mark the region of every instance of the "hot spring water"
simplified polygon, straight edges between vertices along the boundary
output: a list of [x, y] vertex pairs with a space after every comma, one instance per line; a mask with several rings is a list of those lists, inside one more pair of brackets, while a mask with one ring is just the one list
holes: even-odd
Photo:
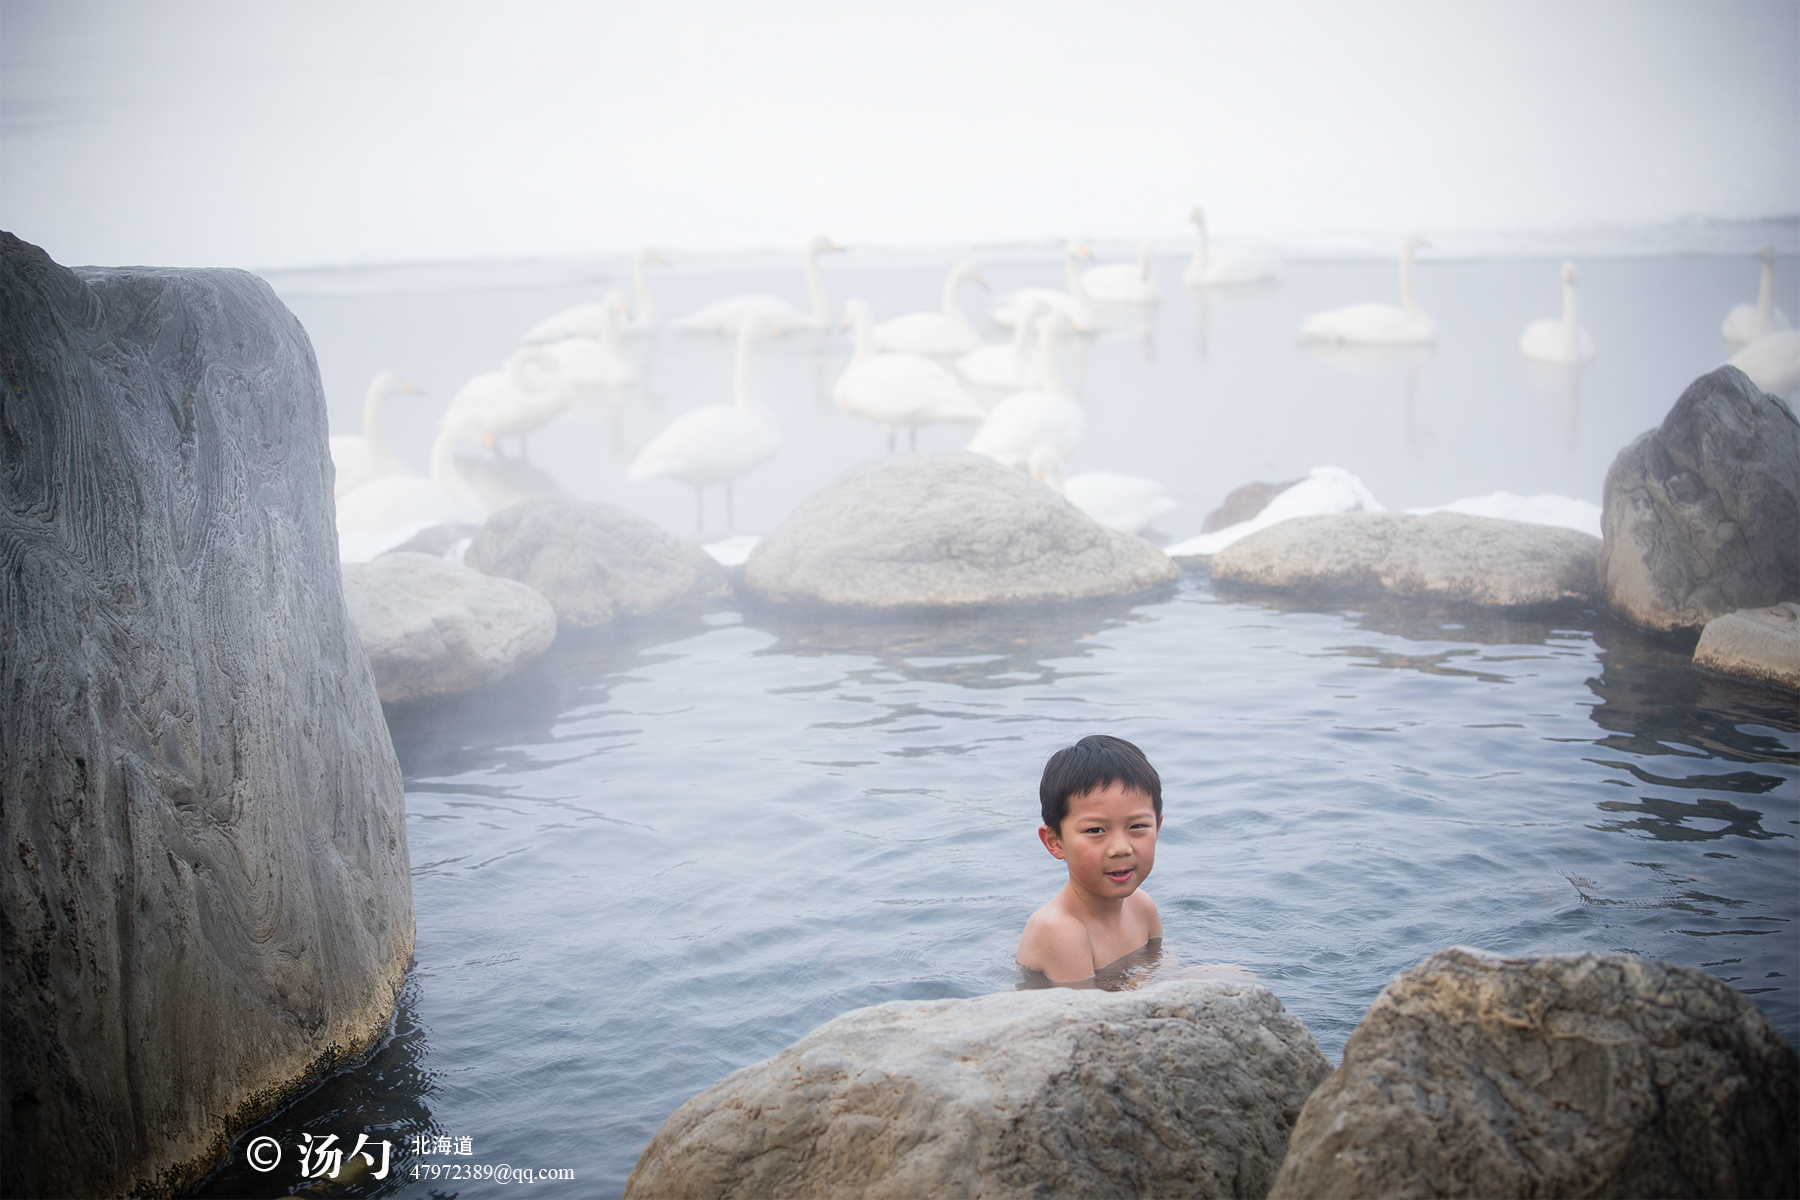
[[[573, 1180], [529, 1184], [531, 1195], [615, 1195], [654, 1128], [684, 1099], [847, 1009], [888, 1000], [969, 996], [1013, 988], [1018, 930], [1063, 878], [1034, 837], [1037, 775], [1048, 752], [1089, 732], [1114, 732], [1140, 744], [1165, 779], [1166, 821], [1149, 890], [1165, 920], [1165, 967], [1229, 960], [1251, 969], [1304, 1020], [1331, 1058], [1389, 976], [1450, 943], [1503, 952], [1630, 952], [1706, 968], [1753, 997], [1791, 1040], [1800, 1040], [1800, 722], [1790, 696], [1695, 674], [1684, 651], [1588, 610], [1529, 620], [1425, 603], [1306, 604], [1230, 591], [1192, 574], [1162, 593], [1098, 603], [927, 620], [830, 618], [737, 602], [560, 643], [540, 662], [489, 693], [388, 714], [405, 781], [418, 928], [416, 958], [388, 1046], [244, 1138], [202, 1194], [285, 1194], [299, 1184], [292, 1147], [307, 1133], [392, 1143], [390, 1175], [350, 1193], [492, 1195], [480, 1169], [572, 1170]], [[1599, 499], [1603, 470], [1623, 443], [1658, 421], [1688, 380], [1723, 359], [1717, 321], [1755, 278], [1741, 260], [1663, 258], [1582, 262], [1584, 315], [1601, 355], [1578, 379], [1533, 378], [1515, 352], [1525, 320], [1555, 312], [1554, 262], [1420, 263], [1420, 295], [1445, 331], [1437, 351], [1332, 363], [1294, 346], [1299, 313], [1393, 291], [1388, 264], [1297, 264], [1280, 289], [1211, 299], [1203, 332], [1171, 258], [1156, 322], [1087, 345], [1082, 387], [1092, 429], [1070, 466], [1159, 477], [1183, 503], [1160, 527], [1185, 537], [1235, 484], [1340, 464], [1395, 509], [1503, 489]], [[353, 429], [363, 382], [380, 367], [398, 369], [432, 394], [389, 418], [397, 447], [420, 468], [431, 419], [463, 377], [492, 367], [533, 320], [596, 289], [501, 277], [499, 268], [409, 281], [366, 273], [275, 280], [314, 338], [338, 430]], [[621, 462], [678, 411], [728, 395], [729, 346], [665, 333], [653, 344], [649, 387], [572, 415], [533, 439], [529, 467], [574, 494], [626, 504], [691, 536], [694, 498], [678, 484], [625, 484]], [[784, 426], [783, 455], [737, 486], [738, 526], [766, 531], [804, 494], [886, 443], [881, 430], [835, 411], [825, 397], [849, 347], [799, 338], [766, 346], [758, 385]], [[945, 263], [857, 266], [827, 275], [837, 301], [861, 293], [884, 315], [932, 305]], [[656, 280], [665, 316], [746, 286], [804, 296], [786, 261], [739, 270], [673, 271]], [[988, 266], [995, 288], [1055, 280], [1048, 256]], [[268, 1174], [244, 1165], [244, 1146], [261, 1135], [287, 1149]], [[926, 429], [921, 448], [956, 448], [967, 429]], [[722, 534], [723, 509], [709, 496], [707, 537]]]

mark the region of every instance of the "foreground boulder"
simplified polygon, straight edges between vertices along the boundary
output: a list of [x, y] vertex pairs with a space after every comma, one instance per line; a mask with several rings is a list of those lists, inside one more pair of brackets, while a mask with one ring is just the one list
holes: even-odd
[[367, 661], [347, 618], [338, 574], [324, 400], [307, 334], [260, 279], [239, 271], [65, 269], [10, 234], [0, 234], [0, 626], [0, 827], [0, 962], [3, 975], [0, 1193], [13, 1196], [168, 1194], [191, 1185], [225, 1155], [231, 1136], [383, 1036], [412, 947], [413, 919], [401, 780]]
[[739, 1070], [683, 1105], [658, 1129], [626, 1184], [625, 1197], [1042, 1197], [1262, 1197], [1273, 1182], [1295, 1117], [1308, 1094], [1331, 1070], [1308, 1031], [1268, 990], [1249, 982], [1177, 981], [1120, 993], [1059, 989], [927, 1002], [894, 1002], [854, 1011], [828, 1022], [773, 1059]]
[[1370, 511], [1293, 518], [1251, 534], [1215, 554], [1211, 566], [1213, 579], [1264, 587], [1349, 596], [1374, 592], [1447, 599], [1496, 608], [1522, 608], [1590, 598], [1600, 540], [1570, 529], [1456, 514], [1413, 515]]
[[1705, 625], [1694, 653], [1694, 663], [1699, 667], [1800, 692], [1800, 603], [1787, 603], [1741, 610], [1714, 618]]
[[463, 561], [480, 572], [524, 582], [549, 600], [562, 626], [588, 629], [622, 617], [650, 615], [673, 606], [723, 597], [731, 591], [721, 567], [704, 551], [683, 541], [644, 518], [614, 505], [556, 496], [524, 500], [492, 514], [471, 541]]
[[1602, 599], [1615, 614], [1641, 628], [1661, 632], [1697, 629], [1715, 617], [1741, 608], [1759, 607], [1800, 596], [1800, 424], [1785, 403], [1761, 391], [1738, 368], [1724, 366], [1692, 382], [1658, 427], [1641, 435], [1618, 454], [1608, 472], [1603, 495], [1604, 546], [1598, 565]]
[[351, 617], [373, 670], [380, 699], [386, 703], [401, 703], [462, 693], [492, 684], [539, 656], [555, 640], [557, 616], [547, 600], [524, 584], [487, 575], [431, 554], [394, 551], [366, 563], [342, 564], [344, 592]]
[[1800, 1186], [1800, 1071], [1794, 1052], [1750, 999], [1703, 971], [1629, 957], [1589, 954], [1506, 959], [1454, 947], [1399, 975], [1385, 988], [1346, 1044], [1343, 1064], [1307, 1101], [1271, 1197], [1491, 1196], [1788, 1197]]
[[1134, 593], [1176, 580], [1180, 572], [1161, 551], [1144, 539], [1103, 527], [1050, 489], [979, 454], [900, 454], [855, 465], [807, 499], [753, 550], [745, 567], [748, 587], [765, 600], [806, 601], [868, 609], [974, 606], [1058, 601]]

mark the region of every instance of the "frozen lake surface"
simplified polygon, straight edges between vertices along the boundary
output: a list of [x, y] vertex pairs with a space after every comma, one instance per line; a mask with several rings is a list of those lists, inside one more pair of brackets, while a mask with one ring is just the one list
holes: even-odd
[[[1163, 775], [1168, 816], [1149, 890], [1161, 906], [1171, 959], [1243, 963], [1305, 1021], [1332, 1059], [1386, 979], [1440, 947], [1638, 953], [1711, 970], [1754, 998], [1791, 1040], [1800, 1040], [1800, 721], [1791, 696], [1697, 675], [1683, 650], [1581, 609], [1533, 621], [1429, 604], [1310, 605], [1230, 592], [1192, 574], [1162, 593], [1102, 603], [918, 621], [825, 619], [734, 601], [703, 615], [560, 641], [542, 661], [488, 694], [388, 714], [406, 783], [418, 934], [415, 963], [389, 1045], [259, 1129], [290, 1149], [267, 1176], [233, 1161], [201, 1194], [285, 1194], [297, 1186], [292, 1147], [307, 1133], [390, 1140], [397, 1155], [388, 1180], [337, 1194], [492, 1195], [498, 1185], [455, 1175], [482, 1166], [574, 1171], [572, 1182], [531, 1184], [532, 1195], [616, 1195], [650, 1133], [682, 1100], [849, 1008], [895, 999], [967, 996], [1014, 988], [1017, 932], [1064, 876], [1035, 840], [1037, 776], [1048, 753], [1092, 731], [1137, 741]], [[1281, 286], [1192, 303], [1174, 255], [1158, 262], [1165, 299], [1152, 320], [1087, 343], [1078, 365], [1091, 431], [1068, 467], [1157, 477], [1181, 502], [1158, 532], [1181, 538], [1236, 484], [1342, 465], [1392, 509], [1505, 490], [1598, 500], [1617, 449], [1659, 420], [1688, 381], [1724, 359], [1718, 321], [1757, 286], [1749, 257], [1598, 258], [1581, 262], [1584, 314], [1600, 354], [1576, 379], [1530, 373], [1515, 348], [1526, 321], [1558, 312], [1556, 260], [1420, 261], [1419, 297], [1443, 330], [1434, 352], [1322, 360], [1294, 344], [1305, 312], [1397, 294], [1391, 263], [1295, 262]], [[366, 379], [393, 368], [431, 393], [389, 406], [399, 453], [422, 469], [433, 418], [464, 378], [495, 366], [535, 320], [610, 286], [620, 270], [511, 266], [276, 278], [315, 341], [336, 432], [354, 432]], [[628, 506], [691, 537], [693, 494], [677, 483], [623, 481], [628, 456], [680, 410], [729, 399], [728, 342], [666, 333], [649, 346], [650, 385], [589, 406], [532, 438], [528, 479]], [[760, 346], [757, 382], [784, 429], [783, 454], [737, 486], [737, 527], [760, 533], [838, 471], [885, 448], [883, 432], [830, 406], [829, 386], [850, 352], [844, 336], [793, 337]], [[734, 291], [766, 290], [805, 300], [796, 257], [680, 266], [653, 276], [664, 318]], [[868, 261], [826, 260], [833, 299], [868, 298], [880, 317], [933, 305], [950, 258]], [[1048, 250], [987, 263], [994, 290], [1061, 278]], [[468, 1154], [414, 1153], [416, 1135], [469, 1139]], [[959, 448], [967, 427], [927, 428], [920, 448]], [[708, 538], [725, 532], [717, 494], [708, 498]], [[1800, 313], [1790, 275], [1780, 304]]]

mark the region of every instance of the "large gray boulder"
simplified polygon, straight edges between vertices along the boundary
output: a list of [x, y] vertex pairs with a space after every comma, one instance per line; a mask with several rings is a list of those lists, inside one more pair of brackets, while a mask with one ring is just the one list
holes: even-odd
[[1372, 512], [1350, 512], [1293, 518], [1244, 537], [1212, 557], [1213, 579], [1269, 588], [1349, 596], [1379, 592], [1405, 596], [1441, 598], [1496, 608], [1526, 608], [1591, 597], [1599, 540], [1571, 529], [1442, 512], [1426, 515]]
[[491, 515], [473, 538], [463, 558], [468, 567], [528, 584], [551, 603], [562, 626], [590, 629], [622, 617], [651, 615], [668, 608], [727, 596], [731, 589], [723, 570], [709, 555], [642, 517], [618, 506], [550, 495], [516, 503]]
[[1721, 673], [1800, 692], [1800, 603], [1791, 602], [1740, 610], [1714, 618], [1704, 627], [1692, 659], [1696, 666]]
[[1640, 628], [1662, 632], [1698, 629], [1716, 616], [1800, 596], [1800, 424], [1784, 402], [1761, 391], [1737, 368], [1726, 365], [1692, 382], [1658, 427], [1643, 434], [1617, 454], [1604, 484], [1602, 525], [1605, 544], [1598, 563], [1601, 597], [1613, 612]]
[[1750, 999], [1706, 972], [1650, 960], [1594, 954], [1502, 958], [1453, 947], [1391, 980], [1347, 1042], [1342, 1066], [1312, 1095], [1298, 1121], [1272, 1197], [1593, 1196], [1666, 1197], [1792, 1197], [1800, 1191], [1800, 1069], [1794, 1052]]
[[626, 1184], [626, 1198], [684, 1197], [1262, 1197], [1272, 1183], [1299, 1107], [1331, 1069], [1302, 1023], [1259, 985], [1233, 981], [1176, 981], [1121, 993], [1056, 989], [955, 1000], [889, 1003], [848, 1013], [825, 1024], [773, 1059], [739, 1070], [681, 1106], [657, 1131]]
[[342, 564], [343, 584], [349, 613], [372, 667], [381, 701], [401, 703], [463, 693], [497, 682], [540, 655], [555, 639], [558, 618], [547, 600], [525, 584], [490, 576], [432, 554], [396, 551], [367, 562]]
[[788, 518], [757, 545], [744, 567], [747, 586], [764, 600], [811, 602], [865, 609], [948, 608], [1057, 601], [1136, 593], [1176, 580], [1181, 571], [1147, 540], [1103, 527], [1052, 490], [979, 454], [900, 454], [857, 464], [802, 502]]
[[260, 279], [239, 271], [65, 269], [10, 234], [0, 234], [0, 824], [0, 960], [3, 984], [0, 1193], [18, 1196], [165, 1194], [187, 1187], [225, 1155], [231, 1136], [383, 1035], [413, 943], [413, 919], [401, 780], [367, 661], [347, 618], [339, 579], [324, 401], [306, 332]]

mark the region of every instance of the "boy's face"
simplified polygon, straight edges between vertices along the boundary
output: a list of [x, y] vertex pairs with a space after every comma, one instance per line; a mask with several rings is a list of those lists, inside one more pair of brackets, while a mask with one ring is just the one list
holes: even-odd
[[1053, 856], [1067, 862], [1072, 883], [1100, 899], [1121, 899], [1135, 892], [1153, 868], [1156, 842], [1162, 820], [1145, 792], [1116, 783], [1070, 798], [1068, 812], [1058, 832], [1040, 824], [1039, 837]]

